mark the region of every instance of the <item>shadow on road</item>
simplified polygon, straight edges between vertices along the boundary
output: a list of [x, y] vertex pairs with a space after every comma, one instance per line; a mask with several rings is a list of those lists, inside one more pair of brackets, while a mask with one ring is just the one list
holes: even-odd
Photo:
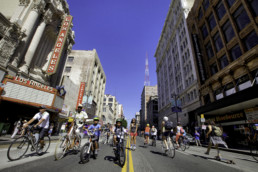
[[242, 158], [235, 158], [237, 159], [251, 162], [258, 163], [258, 161], [248, 159]]
[[107, 160], [114, 163], [114, 164], [119, 165], [119, 163], [117, 162], [115, 157], [111, 156], [107, 156], [103, 158], [105, 159], [103, 160]]
[[167, 156], [165, 154], [160, 152], [154, 151], [151, 150], [150, 152], [154, 154], [160, 155], [163, 156]]

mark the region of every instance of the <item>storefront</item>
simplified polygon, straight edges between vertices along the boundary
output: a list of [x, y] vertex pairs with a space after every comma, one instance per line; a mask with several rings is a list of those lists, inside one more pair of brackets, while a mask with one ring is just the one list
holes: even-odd
[[[10, 125], [10, 127], [6, 133], [11, 133], [13, 129], [14, 122], [20, 119], [25, 120], [30, 120], [35, 114], [39, 112], [39, 108], [38, 107], [42, 105], [46, 106], [47, 110], [50, 115], [50, 123], [53, 123], [55, 126], [58, 121], [59, 117], [58, 115], [62, 108], [63, 104], [64, 97], [59, 95], [59, 92], [54, 88], [40, 83], [33, 80], [25, 79], [8, 75], [7, 75], [3, 81], [4, 87], [1, 88], [0, 93], [0, 108], [1, 112], [0, 119], [0, 123], [4, 123], [6, 125]], [[58, 131], [55, 129], [56, 133]]]
[[[209, 104], [205, 106], [203, 106], [196, 110], [196, 112], [201, 120], [201, 114], [204, 114], [205, 122], [209, 120], [214, 121], [217, 125], [222, 127], [224, 133], [225, 139], [229, 147], [234, 148], [248, 148], [248, 136], [252, 134], [252, 126], [258, 122], [258, 84], [252, 87], [219, 100]], [[205, 124], [199, 127], [205, 129]], [[203, 122], [199, 121], [200, 124], [204, 124]]]

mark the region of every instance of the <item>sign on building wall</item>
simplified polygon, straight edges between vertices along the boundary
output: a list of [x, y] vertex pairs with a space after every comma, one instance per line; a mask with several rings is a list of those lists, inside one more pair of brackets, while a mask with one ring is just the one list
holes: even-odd
[[67, 15], [64, 20], [55, 44], [54, 50], [49, 62], [47, 70], [48, 75], [50, 75], [55, 74], [55, 73], [57, 69], [58, 65], [63, 49], [64, 46], [66, 41], [66, 38], [70, 29], [71, 24], [73, 17], [71, 15]]
[[192, 34], [193, 41], [195, 53], [196, 55], [196, 60], [198, 68], [198, 70], [200, 78], [200, 82], [203, 84], [205, 82], [206, 78], [206, 73], [204, 68], [203, 59], [202, 60], [203, 56], [201, 52], [201, 49], [200, 48], [197, 34]]
[[79, 104], [82, 104], [82, 102], [84, 94], [85, 87], [86, 83], [85, 82], [81, 82], [79, 91], [78, 96], [76, 108], [77, 108]]

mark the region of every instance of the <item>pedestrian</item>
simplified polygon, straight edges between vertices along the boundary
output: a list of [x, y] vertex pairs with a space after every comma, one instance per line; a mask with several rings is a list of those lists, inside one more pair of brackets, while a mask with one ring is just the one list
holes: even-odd
[[144, 136], [145, 138], [145, 142], [144, 142], [147, 146], [149, 144], [149, 140], [150, 128], [149, 124], [147, 124], [145, 128]]
[[20, 118], [19, 120], [14, 123], [14, 128], [15, 126], [13, 133], [11, 137], [13, 139], [20, 130], [21, 128], [22, 123], [22, 119]]
[[221, 144], [225, 145], [225, 147], [227, 147], [226, 143], [222, 140], [221, 135], [222, 137], [222, 132], [220, 128], [216, 126], [215, 127], [215, 122], [210, 120], [209, 122], [208, 120], [208, 125], [207, 129], [208, 129], [206, 136], [206, 138], [209, 138], [209, 144], [206, 152], [204, 153], [208, 155], [209, 155], [209, 154], [212, 144], [216, 146], [215, 147], [217, 150], [217, 156], [215, 157], [217, 160], [221, 160], [222, 158], [219, 151], [218, 145]]
[[131, 149], [135, 150], [136, 148], [136, 139], [138, 126], [136, 122], [136, 120], [134, 117], [131, 121], [130, 128], [131, 143], [130, 149]]
[[50, 126], [50, 128], [48, 132], [48, 133], [50, 137], [53, 131], [54, 125], [53, 122]]
[[196, 144], [198, 147], [199, 145], [202, 146], [200, 142], [200, 135], [198, 131], [196, 129], [195, 131], [195, 135], [194, 133]]

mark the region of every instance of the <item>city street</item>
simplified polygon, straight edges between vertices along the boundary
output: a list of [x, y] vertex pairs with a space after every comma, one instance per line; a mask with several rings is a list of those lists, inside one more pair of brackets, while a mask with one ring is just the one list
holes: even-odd
[[[136, 151], [126, 151], [127, 159], [126, 163], [123, 168], [119, 166], [113, 161], [114, 155], [112, 149], [109, 145], [100, 144], [101, 148], [97, 160], [91, 158], [89, 162], [85, 164], [81, 164], [79, 154], [70, 154], [58, 161], [54, 161], [54, 150], [56, 143], [52, 143], [48, 153], [40, 157], [34, 154], [27, 153], [27, 154], [23, 159], [12, 162], [9, 161], [6, 156], [7, 148], [2, 147], [0, 151], [0, 159], [1, 157], [0, 167], [1, 171], [9, 171], [13, 172], [18, 171], [35, 171], [39, 172], [52, 171], [96, 171], [94, 172], [103, 171], [111, 172], [115, 171], [119, 172], [120, 171], [124, 172], [129, 171], [141, 172], [170, 171], [228, 171], [226, 172], [245, 171], [249, 172], [256, 171], [257, 163], [253, 160], [251, 156], [228, 152], [221, 151], [222, 156], [227, 159], [233, 160], [236, 164], [228, 164], [225, 162], [219, 162], [213, 159], [217, 152], [212, 148], [210, 155], [204, 155], [206, 148], [193, 146], [183, 152], [181, 150], [177, 151], [174, 159], [162, 155], [161, 141], [157, 141], [157, 147], [150, 146], [147, 148], [143, 147], [143, 138], [139, 137], [137, 139], [137, 147]], [[127, 145], [129, 145], [129, 138], [127, 141]], [[83, 140], [83, 144], [86, 140], [86, 139]]]

